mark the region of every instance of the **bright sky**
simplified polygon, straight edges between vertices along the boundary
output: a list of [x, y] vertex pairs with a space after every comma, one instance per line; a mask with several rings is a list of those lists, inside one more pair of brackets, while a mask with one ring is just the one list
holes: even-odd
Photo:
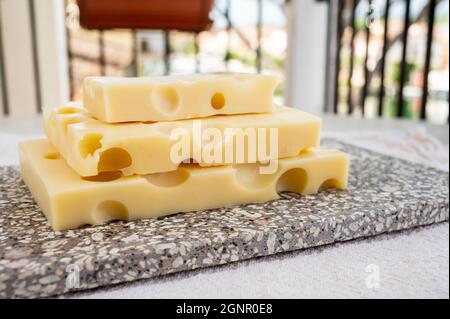
[[[240, 26], [255, 26], [257, 22], [257, 0], [231, 0], [230, 17], [232, 22]], [[274, 2], [278, 1], [270, 1], [264, 0], [263, 17], [264, 25], [269, 25], [282, 26], [286, 24], [286, 18], [280, 7]], [[222, 28], [226, 26], [226, 21], [221, 14], [214, 14], [214, 20], [218, 27]], [[215, 0], [215, 5], [223, 11], [225, 11], [227, 0]]]
[[[392, 3], [390, 17], [393, 18], [403, 18], [404, 14], [405, 6], [404, 1], [396, 1]], [[416, 17], [429, 0], [412, 0], [411, 3], [411, 17]], [[445, 0], [438, 5], [436, 9], [436, 17], [448, 16], [449, 10], [449, 1]], [[374, 4], [377, 18], [378, 17], [382, 16], [384, 11], [385, 5], [385, 0], [374, 0]], [[363, 1], [358, 7], [357, 11], [357, 15], [360, 16], [367, 10], [368, 1]]]
[[[252, 26], [256, 25], [257, 19], [257, 0], [231, 0], [231, 6], [230, 15], [233, 22], [240, 26]], [[263, 0], [264, 4], [263, 17], [264, 25], [284, 26], [286, 22], [286, 19], [281, 9], [275, 2], [283, 2], [280, 0]], [[395, 1], [392, 6], [391, 13], [391, 18], [403, 18], [404, 10], [405, 6], [403, 1]], [[411, 16], [414, 17], [419, 13], [428, 0], [413, 0], [411, 3]], [[436, 15], [438, 17], [448, 16], [449, 12], [449, 0], [445, 0], [438, 5]], [[385, 4], [385, 0], [374, 0], [375, 10], [376, 16], [379, 17], [383, 14]], [[219, 27], [226, 27], [226, 20], [219, 14], [214, 14], [214, 19]], [[362, 1], [357, 10], [357, 15], [362, 16], [367, 9], [368, 1]], [[224, 10], [227, 0], [215, 0], [216, 6]], [[302, 0], [291, 0], [294, 1], [304, 1]]]

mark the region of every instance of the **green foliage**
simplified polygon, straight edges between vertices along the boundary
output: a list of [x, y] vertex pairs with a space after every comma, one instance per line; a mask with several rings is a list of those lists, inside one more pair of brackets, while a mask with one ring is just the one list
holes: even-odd
[[280, 56], [276, 56], [272, 54], [268, 53], [265, 53], [264, 56], [265, 59], [269, 60], [278, 68], [283, 69], [284, 67], [284, 58]]
[[284, 93], [283, 94], [283, 89], [281, 88], [277, 88], [274, 93], [274, 96], [278, 97], [282, 97]]
[[[385, 112], [388, 117], [396, 117], [399, 105], [398, 104], [397, 96], [392, 96], [386, 97], [385, 102]], [[397, 62], [392, 64], [389, 74], [390, 85], [396, 87], [397, 91], [400, 83], [401, 62]], [[406, 97], [404, 97], [403, 105], [401, 106], [403, 109], [403, 118], [407, 118], [410, 119], [414, 118], [414, 113], [411, 101]], [[416, 70], [417, 66], [416, 62], [406, 61], [405, 86], [411, 81], [412, 74]]]
[[195, 41], [191, 40], [193, 41], [186, 41], [183, 46], [182, 46], [180, 51], [184, 54], [187, 55], [195, 55], [196, 51], [196, 46]]
[[235, 60], [239, 61], [245, 65], [249, 66], [253, 66], [256, 65], [256, 58], [254, 54], [250, 53], [240, 54], [236, 52], [232, 51], [227, 51], [226, 54], [226, 59], [229, 60]]
[[[391, 118], [395, 118], [397, 116], [397, 112], [398, 102], [396, 98], [392, 97], [388, 97], [385, 101], [385, 107], [386, 115]], [[411, 119], [414, 117], [414, 113], [412, 107], [411, 101], [405, 100], [403, 102], [403, 118]]]
[[355, 28], [356, 32], [357, 32], [366, 28], [366, 22], [365, 18], [358, 18], [360, 19], [355, 19]]
[[[235, 60], [239, 61], [245, 65], [250, 66], [255, 66], [257, 61], [256, 55], [252, 52], [248, 52], [243, 54], [240, 54], [234, 51], [227, 51], [226, 54], [226, 59], [229, 60]], [[283, 57], [277, 56], [271, 54], [265, 53], [263, 58], [268, 60], [272, 62], [276, 67], [282, 69], [284, 66], [284, 61]]]
[[[390, 73], [390, 78], [393, 83], [398, 85], [400, 81], [401, 66], [401, 62], [397, 62], [392, 65], [391, 75]], [[410, 82], [412, 73], [416, 68], [417, 66], [415, 62], [406, 61], [406, 72], [405, 83], [406, 83]]]

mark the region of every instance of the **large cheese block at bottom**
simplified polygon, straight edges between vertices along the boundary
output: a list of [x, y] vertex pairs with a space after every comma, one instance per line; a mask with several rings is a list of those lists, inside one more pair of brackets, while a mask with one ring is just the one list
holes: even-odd
[[181, 165], [176, 171], [146, 175], [124, 176], [119, 172], [108, 172], [95, 177], [80, 177], [69, 167], [47, 140], [24, 141], [20, 145], [21, 172], [24, 180], [49, 221], [54, 230], [65, 230], [88, 224], [93, 225], [101, 224], [113, 220], [130, 220], [163, 216], [175, 213], [216, 208], [241, 204], [266, 201], [278, 198], [278, 192], [289, 191], [305, 194], [312, 194], [329, 187], [346, 188], [349, 162], [347, 155], [337, 150], [312, 149], [302, 153], [298, 156], [279, 160], [276, 172], [269, 175], [260, 173], [259, 164], [246, 164], [201, 168], [194, 165]]

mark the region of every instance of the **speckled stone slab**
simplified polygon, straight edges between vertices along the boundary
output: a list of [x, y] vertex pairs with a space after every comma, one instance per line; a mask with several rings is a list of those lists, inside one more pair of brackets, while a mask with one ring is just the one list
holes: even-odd
[[56, 233], [47, 225], [46, 220], [21, 179], [17, 167], [0, 167], [0, 297], [43, 297], [157, 276], [204, 267], [223, 264], [251, 258], [338, 242], [445, 221], [449, 219], [449, 177], [448, 173], [379, 154], [332, 140], [323, 140], [323, 146], [341, 149], [351, 155], [351, 173], [348, 191], [329, 190], [313, 196], [300, 196], [290, 193], [283, 193], [281, 199], [261, 204], [255, 204], [175, 215], [159, 219], [151, 219], [132, 222], [116, 222], [106, 225]]

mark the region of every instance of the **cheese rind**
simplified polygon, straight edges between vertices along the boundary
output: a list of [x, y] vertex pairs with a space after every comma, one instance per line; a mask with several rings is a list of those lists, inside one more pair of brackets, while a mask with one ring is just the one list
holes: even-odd
[[118, 219], [127, 220], [165, 216], [174, 213], [217, 208], [255, 202], [262, 202], [278, 198], [278, 192], [290, 191], [302, 194], [314, 194], [324, 186], [345, 189], [347, 185], [349, 158], [343, 153], [336, 150], [311, 149], [298, 156], [279, 160], [278, 167], [275, 173], [266, 175], [259, 174], [259, 164], [248, 164], [202, 168], [192, 165], [182, 165], [177, 171], [140, 176], [123, 177], [119, 172], [104, 173], [96, 177], [82, 178], [70, 169], [51, 144], [45, 139], [22, 142], [19, 147], [20, 151], [21, 174], [23, 178], [54, 230], [72, 229], [87, 224], [95, 225]]
[[[255, 136], [254, 140], [270, 141], [271, 135], [270, 129], [277, 129], [277, 144], [276, 152], [269, 152], [270, 145], [266, 146], [265, 154], [256, 154], [259, 162], [298, 155], [303, 149], [319, 146], [321, 122], [320, 118], [292, 108], [277, 106], [274, 113], [264, 114], [218, 116], [202, 119], [152, 123], [132, 123], [108, 124], [93, 118], [78, 104], [71, 104], [65, 107], [51, 110], [44, 110], [45, 131], [50, 140], [74, 170], [81, 176], [94, 176], [103, 171], [121, 170], [124, 175], [157, 173], [176, 170], [181, 160], [193, 159], [202, 166], [233, 164], [253, 161], [248, 154], [255, 153], [251, 147], [240, 148], [237, 139], [238, 135], [247, 129], [254, 130]], [[217, 143], [212, 144], [217, 153], [222, 153], [221, 158], [215, 158], [213, 164], [209, 159], [204, 157], [206, 145], [195, 138], [195, 126], [200, 124], [203, 132], [208, 128], [218, 129], [223, 139]], [[189, 157], [175, 161], [170, 152], [181, 140], [171, 138], [171, 134], [177, 129], [182, 128], [187, 132], [190, 150]], [[227, 128], [237, 129], [230, 138], [226, 138], [225, 132]], [[229, 149], [235, 154], [227, 158], [226, 154]]]
[[273, 94], [278, 82], [278, 77], [271, 75], [261, 75], [225, 73], [221, 74], [208, 74], [129, 78], [107, 77], [87, 77], [83, 84], [83, 98], [85, 107], [96, 117], [105, 122], [111, 123], [135, 121], [165, 121], [204, 117], [221, 114], [265, 113], [273, 111]]

